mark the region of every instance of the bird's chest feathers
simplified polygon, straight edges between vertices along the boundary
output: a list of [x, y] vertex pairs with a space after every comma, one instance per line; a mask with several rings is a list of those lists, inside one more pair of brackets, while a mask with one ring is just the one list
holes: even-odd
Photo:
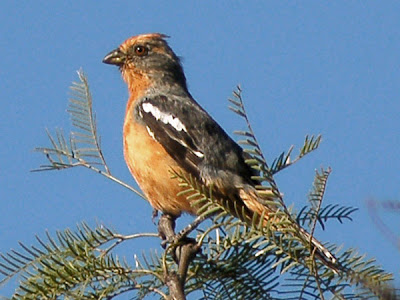
[[170, 213], [174, 215], [178, 215], [183, 211], [193, 213], [193, 210], [185, 197], [175, 197], [181, 190], [176, 179], [171, 179], [172, 174], [169, 172], [173, 169], [174, 171], [181, 172], [182, 170], [166, 151], [151, 135], [144, 124], [135, 119], [135, 108], [128, 106], [125, 119], [123, 131], [124, 154], [127, 165], [135, 179], [147, 197], [153, 207], [164, 212]]
[[123, 131], [124, 141], [124, 155], [129, 168], [137, 180], [141, 177], [152, 173], [157, 166], [164, 165], [160, 162], [164, 161], [167, 154], [163, 147], [160, 146], [153, 138], [150, 131], [148, 131], [145, 125], [134, 120], [135, 117], [133, 109], [128, 109], [126, 114]]

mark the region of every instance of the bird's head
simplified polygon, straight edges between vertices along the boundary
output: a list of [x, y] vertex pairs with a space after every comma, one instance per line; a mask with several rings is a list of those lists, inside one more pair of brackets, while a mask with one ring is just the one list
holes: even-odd
[[135, 79], [144, 76], [147, 78], [151, 78], [153, 82], [168, 81], [179, 84], [186, 88], [186, 81], [180, 60], [169, 46], [165, 39], [169, 36], [157, 33], [150, 34], [144, 34], [132, 37], [123, 42], [118, 48], [112, 51], [104, 57], [103, 62], [107, 64], [111, 64], [119, 66], [124, 79], [128, 84], [132, 84]]

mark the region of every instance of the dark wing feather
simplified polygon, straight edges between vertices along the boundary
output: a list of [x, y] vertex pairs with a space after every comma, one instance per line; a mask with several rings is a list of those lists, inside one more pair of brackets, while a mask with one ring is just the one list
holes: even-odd
[[169, 96], [160, 95], [156, 96], [143, 98], [137, 105], [137, 117], [140, 118], [151, 134], [178, 163], [182, 167], [196, 177], [206, 181], [216, 178], [220, 180], [223, 177], [232, 184], [232, 177], [239, 177], [246, 182], [251, 183], [250, 178], [254, 173], [250, 167], [244, 162], [242, 148], [230, 138], [222, 128], [193, 100], [187, 96]]

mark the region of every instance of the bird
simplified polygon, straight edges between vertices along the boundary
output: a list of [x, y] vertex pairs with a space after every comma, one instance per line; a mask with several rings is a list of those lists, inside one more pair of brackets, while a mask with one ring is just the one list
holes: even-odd
[[[124, 158], [131, 173], [153, 208], [176, 218], [185, 212], [196, 216], [198, 207], [192, 206], [186, 195], [179, 194], [182, 189], [171, 176], [171, 170], [194, 178], [206, 186], [212, 186], [218, 196], [226, 199], [233, 205], [240, 204], [250, 213], [261, 215], [267, 220], [274, 211], [261, 203], [255, 186], [260, 183], [253, 179], [256, 171], [246, 163], [246, 153], [202, 107], [197, 103], [188, 90], [186, 79], [180, 59], [168, 44], [167, 35], [159, 33], [149, 33], [135, 36], [127, 39], [117, 48], [108, 53], [103, 59], [104, 63], [118, 66], [123, 78], [127, 85], [129, 94], [123, 127], [123, 142]], [[317, 253], [325, 263], [335, 264], [337, 258], [316, 239], [300, 226], [295, 226], [305, 240], [310, 241]]]

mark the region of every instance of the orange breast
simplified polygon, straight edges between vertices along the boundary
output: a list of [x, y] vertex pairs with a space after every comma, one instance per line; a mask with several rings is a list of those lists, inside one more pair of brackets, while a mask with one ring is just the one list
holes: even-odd
[[178, 216], [183, 212], [194, 213], [194, 211], [191, 207], [185, 196], [177, 197], [177, 193], [181, 191], [181, 187], [178, 187], [178, 179], [171, 179], [171, 168], [178, 172], [183, 171], [168, 154], [161, 145], [152, 138], [147, 131], [146, 127], [136, 121], [133, 114], [134, 104], [130, 103], [127, 108], [123, 130], [124, 154], [125, 160], [131, 173], [144, 193], [153, 207], [158, 210]]

